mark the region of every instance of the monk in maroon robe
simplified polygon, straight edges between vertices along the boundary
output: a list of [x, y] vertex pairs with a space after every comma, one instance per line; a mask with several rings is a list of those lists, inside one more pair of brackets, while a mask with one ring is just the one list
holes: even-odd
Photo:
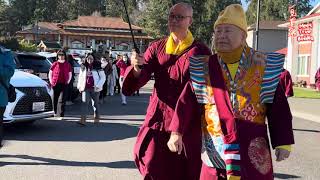
[[279, 83], [283, 89], [285, 93], [286, 97], [290, 97], [294, 96], [293, 89], [293, 85], [291, 76], [289, 72], [285, 69], [284, 68], [280, 76], [280, 81]]
[[[140, 128], [134, 148], [134, 156], [136, 165], [145, 179], [166, 180], [195, 180], [199, 179], [201, 167], [200, 151], [201, 143], [201, 137], [200, 123], [196, 121], [191, 123], [188, 129], [181, 131], [177, 127], [172, 121], [172, 117], [180, 94], [189, 78], [189, 57], [196, 55], [207, 55], [211, 54], [210, 50], [203, 44], [194, 40], [190, 31], [188, 30], [192, 21], [192, 7], [185, 3], [180, 3], [175, 5], [171, 8], [168, 20], [169, 28], [171, 33], [169, 37], [161, 39], [152, 43], [145, 52], [143, 58], [134, 52], [131, 57], [131, 65], [126, 72], [122, 92], [126, 95], [130, 95], [143, 86], [149, 81], [152, 73], [154, 74], [155, 83], [153, 92], [151, 96], [144, 123]], [[167, 144], [170, 137], [175, 138], [178, 134], [182, 135], [184, 143], [183, 152], [182, 149], [171, 152]], [[143, 65], [142, 70], [138, 65]]]
[[[200, 178], [202, 180], [220, 180], [224, 179], [233, 180], [274, 180], [271, 155], [269, 144], [268, 129], [270, 134], [271, 144], [275, 151], [276, 161], [282, 161], [289, 157], [291, 150], [291, 146], [294, 142], [292, 127], [292, 117], [287, 99], [283, 89], [279, 83], [284, 61], [284, 56], [277, 53], [262, 53], [251, 48], [246, 44], [247, 30], [247, 24], [244, 9], [238, 4], [231, 4], [222, 11], [214, 25], [215, 36], [214, 43], [217, 54], [208, 57], [202, 56], [194, 56], [189, 59], [190, 82], [185, 87], [178, 100], [173, 120], [174, 124], [182, 131], [190, 128], [190, 123], [195, 124], [195, 120], [200, 121], [202, 126], [202, 145], [201, 158], [203, 163]], [[174, 141], [173, 146], [181, 146], [182, 141]], [[268, 127], [265, 120], [268, 119]]]
[[317, 71], [316, 75], [315, 76], [315, 84], [316, 88], [320, 93], [320, 67]]

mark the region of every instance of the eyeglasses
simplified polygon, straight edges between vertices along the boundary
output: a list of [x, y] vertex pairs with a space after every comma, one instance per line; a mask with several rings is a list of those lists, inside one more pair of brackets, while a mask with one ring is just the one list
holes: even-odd
[[175, 19], [177, 21], [181, 21], [188, 17], [192, 18], [190, 17], [192, 16], [186, 16], [178, 15], [170, 14], [169, 17], [170, 21], [171, 20]]

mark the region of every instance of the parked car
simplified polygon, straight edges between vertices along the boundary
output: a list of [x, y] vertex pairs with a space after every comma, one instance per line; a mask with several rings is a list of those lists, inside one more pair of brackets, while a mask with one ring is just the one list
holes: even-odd
[[57, 54], [58, 53], [44, 52], [38, 52], [37, 54], [41, 56], [43, 56], [47, 58], [50, 62], [51, 63], [52, 63], [56, 60]]
[[15, 102], [7, 104], [4, 116], [4, 123], [27, 122], [29, 123], [39, 119], [50, 117], [54, 115], [52, 99], [53, 95], [53, 92], [49, 84], [40, 78], [32, 74], [17, 70], [16, 70], [13, 76], [9, 82], [16, 88], [16, 98]]
[[15, 60], [17, 67], [17, 69], [22, 71], [37, 75], [38, 76], [42, 79], [48, 82], [48, 74], [51, 66], [50, 62], [46, 57], [38, 55], [39, 54], [33, 53], [15, 52], [14, 54]]
[[132, 52], [133, 51], [129, 51], [121, 50], [111, 49], [110, 51], [109, 49], [110, 57], [114, 59], [115, 59], [117, 55], [127, 55], [129, 58], [130, 59]]

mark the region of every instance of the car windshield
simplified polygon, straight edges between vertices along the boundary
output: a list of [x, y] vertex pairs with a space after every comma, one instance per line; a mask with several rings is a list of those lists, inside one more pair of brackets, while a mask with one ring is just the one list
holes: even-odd
[[73, 59], [73, 61], [71, 61], [72, 66], [75, 67], [80, 67], [80, 64], [76, 61], [78, 60]]
[[26, 55], [17, 55], [18, 60], [21, 66], [20, 65], [20, 69], [31, 69], [37, 72], [48, 72], [51, 66], [50, 64], [45, 57], [40, 56]]
[[55, 62], [56, 58], [57, 57], [49, 57], [47, 58], [51, 63]]

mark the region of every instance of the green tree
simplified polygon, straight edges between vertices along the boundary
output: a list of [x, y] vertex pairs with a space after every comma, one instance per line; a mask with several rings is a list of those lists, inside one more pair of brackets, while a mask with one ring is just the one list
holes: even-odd
[[227, 6], [231, 4], [241, 4], [240, 0], [224, 0], [223, 2], [214, 0], [207, 0], [204, 2], [197, 1], [193, 1], [189, 2], [193, 5], [194, 13], [194, 20], [192, 28], [191, 27], [192, 31], [193, 32], [195, 37], [208, 44], [211, 40], [212, 35], [213, 31], [213, 26], [220, 12]]
[[167, 18], [169, 9], [173, 4], [181, 2], [187, 2], [191, 4], [193, 8], [193, 24], [191, 30], [195, 38], [200, 40], [206, 43], [210, 42], [213, 29], [213, 24], [218, 16], [219, 12], [224, 9], [227, 5], [235, 3], [240, 3], [240, 0], [224, 0], [223, 2], [214, 0], [207, 0], [203, 1], [189, 0], [190, 1], [182, 0], [149, 0], [146, 4], [146, 8], [143, 13], [141, 17], [139, 17], [139, 25], [145, 28], [149, 35], [155, 38], [159, 38], [164, 36], [168, 34], [167, 25]]
[[19, 43], [19, 50], [25, 52], [35, 52], [37, 50], [37, 46], [35, 44], [31, 44], [25, 41], [26, 40], [21, 40]]
[[148, 0], [150, 1], [145, 4], [145, 8], [143, 12], [139, 18], [138, 23], [140, 26], [144, 27], [145, 31], [151, 36], [155, 38], [159, 38], [162, 37], [167, 34], [168, 31], [167, 26], [167, 18], [169, 9], [172, 3], [170, 0]]
[[6, 16], [5, 14], [8, 8], [7, 4], [3, 1], [5, 0], [0, 0], [0, 37], [5, 35], [6, 34], [8, 21], [6, 20]]
[[[261, 0], [260, 3], [260, 20], [288, 20], [289, 16], [289, 5], [293, 5], [295, 2], [295, 0]], [[246, 13], [248, 22], [248, 24], [254, 24], [256, 20], [257, 0], [251, 0], [246, 2], [250, 2], [248, 9]], [[297, 11], [298, 17], [301, 17], [305, 15], [310, 11], [312, 7], [309, 3], [313, 0], [299, 0], [297, 4]]]

